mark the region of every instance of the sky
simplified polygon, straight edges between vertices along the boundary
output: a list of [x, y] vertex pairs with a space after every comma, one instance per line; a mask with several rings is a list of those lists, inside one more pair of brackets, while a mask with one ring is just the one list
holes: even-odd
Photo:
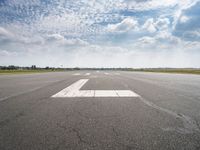
[[27, 66], [34, 65], [42, 67], [50, 66], [55, 67], [123, 67], [143, 68], [170, 67], [182, 68], [187, 67], [200, 68], [200, 0], [106, 0], [0, 0], [0, 65], [10, 65]]

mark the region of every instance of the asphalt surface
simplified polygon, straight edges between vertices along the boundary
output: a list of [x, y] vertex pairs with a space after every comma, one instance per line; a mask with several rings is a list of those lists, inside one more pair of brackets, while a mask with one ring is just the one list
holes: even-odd
[[[0, 75], [0, 150], [51, 150], [82, 149], [93, 150], [98, 149], [102, 150], [117, 149], [121, 150], [126, 149], [151, 150], [179, 150], [196, 150], [200, 149], [200, 76], [195, 75], [168, 74], [112, 71], [71, 71], [67, 72], [49, 73], [20, 75]], [[141, 97], [74, 97], [53, 98], [51, 96], [81, 79], [90, 79], [80, 90], [132, 90]]]

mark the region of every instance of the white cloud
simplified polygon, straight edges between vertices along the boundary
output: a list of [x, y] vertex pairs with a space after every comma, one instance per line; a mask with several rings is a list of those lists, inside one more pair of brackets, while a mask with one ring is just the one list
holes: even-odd
[[60, 31], [65, 30], [72, 30], [74, 28], [79, 28], [77, 27], [81, 26], [81, 20], [80, 16], [77, 15], [73, 13], [67, 14], [69, 13], [62, 13], [64, 14], [57, 15], [53, 14], [43, 18], [37, 22], [36, 26], [38, 25], [43, 30], [62, 30]]
[[[200, 49], [200, 42], [187, 42], [179, 38], [172, 35], [171, 22], [174, 19], [173, 25], [177, 20], [183, 23], [188, 23], [192, 17], [181, 12], [194, 5], [195, 0], [187, 0], [183, 1], [177, 0], [111, 0], [104, 0], [98, 1], [94, 0], [60, 1], [53, 1], [44, 5], [38, 0], [20, 0], [18, 1], [9, 1], [9, 7], [0, 8], [0, 13], [6, 14], [4, 18], [0, 17], [0, 40], [7, 40], [0, 43], [0, 64], [12, 64], [24, 65], [25, 63], [34, 64], [41, 66], [57, 66], [61, 64], [67, 67], [72, 66], [89, 67], [145, 67], [166, 66], [170, 67], [185, 66], [199, 66], [200, 61], [191, 53]], [[200, 38], [199, 30], [195, 31], [191, 29], [192, 31], [185, 32], [183, 36]], [[163, 10], [170, 11], [163, 15]], [[12, 19], [9, 18], [8, 14], [12, 14]], [[199, 52], [195, 55], [200, 56]], [[40, 4], [43, 5], [40, 9]]]
[[44, 39], [40, 35], [34, 34], [30, 36], [25, 34], [25, 31], [24, 31], [19, 28], [20, 29], [13, 27], [11, 32], [10, 30], [0, 27], [0, 42], [1, 40], [5, 40], [11, 44], [15, 43], [30, 44], [40, 44], [44, 43]]
[[66, 39], [63, 35], [59, 34], [44, 34], [43, 36], [39, 34], [32, 35], [31, 37], [28, 35], [24, 36], [23, 34], [18, 33], [18, 31], [15, 32], [17, 33], [11, 32], [9, 31], [4, 28], [0, 27], [0, 40], [8, 40], [6, 41], [10, 43], [8, 44], [21, 44], [30, 46], [31, 45], [38, 45], [42, 46], [45, 44], [50, 45], [55, 44], [58, 46], [83, 46], [88, 45], [88, 42], [85, 41], [81, 39], [77, 38], [72, 38]]
[[136, 20], [132, 18], [125, 18], [125, 19], [120, 22], [121, 23], [113, 24], [109, 24], [108, 27], [108, 32], [115, 33], [123, 33], [133, 30], [138, 30], [138, 24], [137, 20]]
[[34, 6], [42, 4], [40, 2], [40, 0], [8, 0], [7, 2], [11, 7], [12, 5], [21, 7], [24, 6]]
[[200, 4], [200, 0], [199, 2], [194, 5], [193, 5], [190, 7], [181, 11], [180, 11], [179, 15], [175, 21], [174, 20], [173, 29], [173, 34], [179, 37], [181, 37], [185, 40], [189, 40], [192, 41], [197, 40], [195, 41], [200, 41], [200, 36], [199, 38], [198, 33], [200, 28], [199, 24], [200, 16], [198, 15]]
[[144, 29], [151, 33], [153, 33], [157, 31], [154, 21], [154, 19], [153, 18], [149, 18], [149, 20], [148, 18], [142, 27], [142, 29]]
[[0, 57], [10, 57], [17, 56], [18, 53], [15, 51], [11, 51], [0, 49]]
[[149, 20], [148, 18], [144, 24], [141, 29], [145, 30], [151, 33], [154, 33], [161, 30], [168, 30], [169, 28], [170, 22], [168, 18], [159, 18], [156, 20], [152, 19], [154, 18], [149, 18]]
[[148, 44], [155, 44], [156, 43], [156, 39], [151, 37], [146, 37], [148, 36], [144, 37], [143, 37], [137, 40], [138, 44], [140, 43], [141, 47], [144, 43], [146, 46], [146, 44], [150, 45]]
[[182, 23], [187, 23], [185, 22], [189, 21], [189, 17], [185, 16], [181, 16], [180, 19], [181, 24]]
[[[187, 44], [179, 38], [174, 36], [170, 33], [166, 31], [160, 31], [155, 34], [156, 35], [150, 36], [145, 36], [140, 38], [136, 40], [132, 46], [139, 50], [144, 51], [160, 51], [165, 50], [169, 51], [178, 49], [184, 47], [183, 45]], [[185, 46], [184, 50], [186, 48]]]
[[[21, 46], [15, 46], [17, 53], [17, 55], [11, 54], [11, 50], [4, 51], [0, 49], [1, 53], [0, 59], [2, 64], [29, 65], [34, 64], [38, 66], [58, 66], [62, 65], [65, 67], [130, 67], [198, 67], [198, 64], [200, 64], [199, 58], [200, 54], [198, 53], [195, 54], [190, 52], [200, 48], [200, 43], [195, 42], [185, 42], [181, 40], [179, 44], [171, 45], [173, 44], [162, 43], [163, 41], [167, 42], [171, 42], [174, 37], [166, 33], [162, 32], [154, 37], [144, 37], [140, 38], [137, 42], [132, 42], [133, 44], [127, 45], [127, 48], [119, 46], [98, 45], [90, 44], [83, 46], [77, 46], [73, 47], [65, 46], [61, 47], [56, 44], [51, 45], [50, 43], [42, 45], [24, 45], [24, 50], [17, 49]], [[64, 38], [60, 35], [52, 35], [55, 39], [51, 43], [56, 43]], [[71, 44], [75, 44], [74, 40]]]
[[46, 38], [46, 44], [55, 44], [55, 43], [60, 45], [63, 46], [84, 46], [88, 45], [88, 42], [82, 40], [77, 38], [75, 39], [67, 39], [63, 36], [59, 34], [50, 34], [52, 35], [48, 35]]
[[0, 38], [4, 39], [8, 39], [13, 37], [13, 34], [4, 28], [2, 27], [0, 27]]
[[136, 0], [124, 0], [122, 3], [124, 4], [122, 5], [124, 9], [127, 8], [134, 11], [143, 11], [150, 10], [161, 9], [169, 7], [174, 7], [176, 6], [180, 8], [180, 9], [184, 9], [189, 7], [198, 1], [199, 0], [186, 0], [182, 1], [178, 0], [158, 0], [160, 1], [156, 0], [140, 0], [142, 1]]
[[173, 28], [174, 30], [179, 21], [183, 21], [181, 22], [183, 23], [187, 22], [189, 18], [183, 14], [184, 11], [190, 9], [191, 7], [196, 5], [199, 1], [200, 0], [188, 0], [184, 1], [179, 1], [179, 3], [180, 3], [178, 8], [174, 10], [173, 18], [174, 18], [173, 24]]
[[200, 30], [195, 30], [197, 31], [187, 31], [183, 33], [183, 37], [186, 38], [193, 39], [191, 40], [195, 40], [198, 39], [196, 40], [200, 39]]
[[168, 18], [159, 18], [155, 23], [156, 28], [160, 30], [164, 30], [168, 29], [168, 28], [170, 24], [170, 22]]

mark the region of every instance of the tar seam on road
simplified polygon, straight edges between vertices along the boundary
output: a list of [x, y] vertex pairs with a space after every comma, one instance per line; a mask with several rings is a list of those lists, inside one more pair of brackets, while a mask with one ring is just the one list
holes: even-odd
[[196, 121], [191, 118], [191, 117], [183, 115], [184, 114], [179, 114], [170, 110], [169, 110], [165, 108], [160, 107], [151, 102], [150, 102], [145, 99], [141, 97], [140, 96], [140, 100], [145, 104], [153, 108], [166, 113], [179, 119], [183, 122], [184, 128], [180, 128], [172, 129], [174, 128], [163, 129], [167, 131], [171, 131], [169, 130], [173, 131], [174, 130], [180, 133], [186, 134], [191, 133], [200, 132], [200, 130], [197, 123], [196, 122]]

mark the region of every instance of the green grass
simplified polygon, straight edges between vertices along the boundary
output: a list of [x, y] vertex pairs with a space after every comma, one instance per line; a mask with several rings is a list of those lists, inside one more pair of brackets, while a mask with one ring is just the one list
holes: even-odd
[[[147, 72], [164, 73], [170, 73], [187, 74], [195, 74], [200, 75], [200, 69], [177, 69], [165, 68], [167, 69], [161, 68], [152, 68], [150, 69], [127, 69], [130, 71], [134, 71]], [[66, 71], [63, 69], [47, 70], [43, 69], [38, 69], [34, 70], [0, 70], [0, 75], [9, 74], [24, 74], [41, 73], [53, 72], [57, 72]]]
[[52, 72], [65, 71], [63, 70], [47, 70], [37, 69], [39, 70], [35, 69], [37, 70], [0, 70], [0, 75], [7, 74], [26, 74], [39, 73], [43, 73]]
[[133, 69], [133, 71], [139, 71], [146, 72], [150, 72], [165, 73], [170, 73], [185, 74], [195, 74], [200, 75], [200, 69], [164, 69], [156, 68], [154, 69]]

